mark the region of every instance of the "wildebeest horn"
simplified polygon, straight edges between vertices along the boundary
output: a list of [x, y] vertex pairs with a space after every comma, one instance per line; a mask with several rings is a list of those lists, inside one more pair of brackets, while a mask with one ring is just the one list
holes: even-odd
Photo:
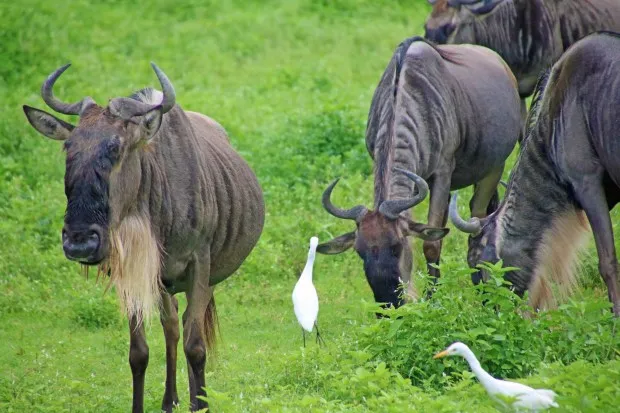
[[155, 72], [160, 82], [162, 88], [163, 98], [161, 103], [162, 107], [162, 113], [166, 113], [174, 106], [175, 102], [175, 91], [170, 81], [166, 75], [155, 63], [151, 62], [151, 65]]
[[457, 204], [457, 200], [458, 192], [454, 192], [451, 198], [449, 206], [449, 216], [455, 227], [464, 232], [472, 234], [478, 234], [481, 230], [482, 225], [478, 217], [474, 217], [467, 221], [463, 220], [460, 216], [458, 212]]
[[322, 196], [322, 204], [326, 211], [332, 215], [339, 218], [357, 220], [363, 216], [368, 210], [363, 205], [359, 205], [347, 210], [339, 208], [333, 205], [330, 199], [333, 189], [338, 182], [340, 178], [337, 178], [330, 184], [324, 192]]
[[121, 98], [112, 100], [111, 105], [115, 113], [125, 119], [128, 119], [135, 116], [142, 116], [161, 105], [162, 114], [171, 110], [175, 103], [175, 91], [169, 79], [166, 75], [155, 63], [151, 62], [151, 65], [159, 80], [162, 90], [163, 97], [161, 103], [149, 104], [137, 101]]
[[392, 219], [397, 219], [400, 213], [418, 204], [424, 200], [428, 194], [429, 190], [428, 185], [425, 180], [416, 174], [406, 170], [394, 167], [394, 171], [402, 172], [405, 175], [415, 183], [419, 193], [412, 198], [399, 200], [387, 200], [381, 203], [379, 210], [385, 217]]
[[42, 97], [48, 106], [57, 112], [69, 115], [80, 115], [83, 109], [91, 104], [95, 104], [91, 97], [86, 97], [80, 101], [71, 104], [62, 102], [55, 97], [53, 93], [53, 87], [56, 81], [66, 70], [71, 64], [71, 62], [59, 68], [50, 75], [42, 85], [41, 92]]

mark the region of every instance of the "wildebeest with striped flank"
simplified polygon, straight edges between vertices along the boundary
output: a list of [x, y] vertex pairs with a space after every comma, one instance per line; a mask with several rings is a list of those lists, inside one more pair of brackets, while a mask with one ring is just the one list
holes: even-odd
[[599, 30], [620, 30], [620, 1], [614, 0], [428, 0], [433, 5], [433, 9], [425, 24], [425, 37], [437, 43], [461, 44], [465, 43], [486, 46], [498, 52], [510, 67], [518, 80], [520, 94], [524, 99], [532, 94], [539, 74], [556, 62], [567, 48], [578, 40], [589, 34]]
[[264, 203], [261, 189], [251, 168], [233, 149], [223, 128], [211, 118], [196, 112], [185, 111], [175, 103], [175, 90], [166, 75], [153, 64], [164, 93], [148, 88], [138, 91], [131, 96], [111, 99], [106, 107], [99, 106], [89, 97], [72, 104], [60, 102], [52, 93], [54, 83], [69, 65], [65, 65], [51, 74], [42, 86], [42, 97], [49, 107], [60, 113], [79, 116], [79, 124], [75, 126], [35, 108], [24, 106], [25, 115], [35, 129], [49, 138], [63, 141], [66, 154], [65, 189], [67, 206], [62, 238], [66, 258], [87, 265], [99, 265], [105, 267], [128, 315], [130, 328], [129, 361], [133, 376], [133, 412], [143, 412], [144, 382], [149, 355], [142, 321], [154, 310], [160, 307], [160, 319], [165, 333], [167, 374], [162, 409], [169, 413], [178, 402], [176, 383], [177, 346], [179, 338], [178, 304], [173, 295], [185, 291], [188, 303], [183, 318], [183, 345], [188, 365], [191, 409], [196, 410], [208, 407], [198, 396], [204, 396], [206, 352], [215, 343], [216, 311], [213, 293], [215, 285], [230, 276], [243, 262], [259, 239], [264, 224]]
[[[374, 93], [367, 122], [366, 141], [367, 149], [374, 161], [374, 210], [369, 210], [360, 205], [346, 210], [335, 207], [329, 199], [337, 179], [323, 193], [323, 205], [329, 213], [339, 218], [355, 220], [357, 229], [318, 246], [318, 252], [325, 254], [337, 254], [353, 247], [363, 260], [365, 273], [376, 301], [398, 306], [404, 302], [398, 291], [402, 279], [409, 296], [416, 296], [410, 279], [412, 268], [412, 254], [408, 236], [424, 239], [424, 254], [431, 274], [437, 278], [439, 272], [430, 265], [439, 262], [442, 238], [449, 232], [446, 226], [450, 190], [475, 185], [475, 191], [470, 204], [472, 215], [482, 217], [494, 210], [498, 202], [496, 187], [503, 171], [505, 161], [513, 149], [520, 134], [520, 103], [515, 79], [508, 67], [496, 53], [484, 47], [465, 45], [436, 46], [420, 37], [412, 37], [402, 42], [395, 51]], [[430, 191], [428, 225], [412, 221], [409, 209], [423, 201]]]
[[[609, 212], [620, 200], [620, 34], [602, 32], [587, 36], [572, 46], [539, 82], [528, 120], [529, 132], [510, 178], [505, 197], [496, 212], [486, 218], [464, 220], [458, 215], [455, 193], [451, 202], [450, 217], [457, 227], [470, 234], [468, 258], [470, 266], [475, 267], [480, 261], [495, 262], [502, 258], [504, 265], [520, 268], [505, 274], [516, 292], [522, 294], [528, 289], [531, 304], [537, 309], [553, 305], [549, 281], [559, 282], [563, 294], [569, 293], [576, 282], [575, 273], [576, 254], [590, 225], [593, 232], [599, 259], [599, 270], [606, 284], [615, 315], [620, 316], [620, 298], [618, 294], [618, 268], [611, 220]], [[473, 275], [473, 282], [485, 281], [487, 276], [483, 270]]]

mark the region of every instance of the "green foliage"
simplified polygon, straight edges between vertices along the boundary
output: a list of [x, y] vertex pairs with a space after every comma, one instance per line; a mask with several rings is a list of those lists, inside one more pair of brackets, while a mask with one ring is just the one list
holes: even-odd
[[428, 363], [433, 354], [455, 341], [462, 341], [471, 347], [479, 358], [483, 367], [497, 377], [506, 378], [524, 377], [536, 372], [541, 363], [558, 360], [569, 363], [582, 359], [604, 363], [616, 357], [613, 349], [620, 348], [620, 337], [614, 333], [617, 322], [611, 314], [609, 302], [605, 299], [572, 302], [555, 310], [533, 315], [525, 299], [514, 294], [506, 285], [502, 274], [512, 269], [499, 263], [483, 265], [490, 278], [488, 283], [475, 286], [461, 286], [460, 281], [472, 271], [441, 264], [442, 280], [431, 300], [406, 305], [396, 309], [379, 310], [385, 317], [375, 324], [361, 327], [360, 346], [372, 354], [374, 360], [383, 361], [406, 377], [410, 378], [413, 384], [428, 389], [439, 389], [461, 379], [461, 372], [466, 363], [460, 359], [437, 363]]
[[109, 296], [111, 295], [106, 295], [101, 297], [84, 296], [76, 297], [72, 306], [73, 321], [78, 325], [86, 328], [93, 329], [116, 327], [121, 327], [121, 316], [119, 312], [118, 303]]

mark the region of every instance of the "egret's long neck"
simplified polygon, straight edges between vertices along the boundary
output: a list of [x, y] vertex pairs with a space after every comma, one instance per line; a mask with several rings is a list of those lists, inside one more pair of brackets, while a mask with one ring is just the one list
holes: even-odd
[[315, 259], [316, 253], [316, 248], [310, 248], [310, 249], [308, 253], [308, 258], [305, 266], [300, 278], [306, 279], [311, 281], [312, 279], [312, 270]]
[[472, 371], [484, 387], [487, 388], [487, 386], [496, 380], [482, 368], [479, 362], [473, 353], [469, 349], [463, 356], [469, 364]]

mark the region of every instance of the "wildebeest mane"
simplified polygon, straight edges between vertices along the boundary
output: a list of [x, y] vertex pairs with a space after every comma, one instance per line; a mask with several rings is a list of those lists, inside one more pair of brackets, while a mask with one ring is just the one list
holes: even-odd
[[163, 95], [161, 92], [151, 87], [146, 87], [136, 91], [131, 94], [129, 98], [137, 101], [149, 104], [157, 104], [161, 102]]
[[551, 66], [540, 74], [536, 84], [534, 93], [532, 99], [529, 112], [526, 121], [526, 128], [525, 140], [529, 137], [533, 130], [533, 129], [537, 122], [541, 104], [545, 89], [546, 89], [552, 69]]
[[442, 59], [455, 64], [461, 64], [453, 53], [440, 48], [434, 43], [420, 36], [413, 36], [402, 41], [396, 49], [391, 60], [383, 74], [372, 100], [367, 127], [367, 141], [372, 140], [368, 148], [375, 161], [375, 209], [388, 197], [388, 180], [394, 143], [394, 133], [395, 111], [396, 102], [399, 91], [400, 76], [409, 49], [414, 42], [420, 41], [426, 43], [436, 51]]

